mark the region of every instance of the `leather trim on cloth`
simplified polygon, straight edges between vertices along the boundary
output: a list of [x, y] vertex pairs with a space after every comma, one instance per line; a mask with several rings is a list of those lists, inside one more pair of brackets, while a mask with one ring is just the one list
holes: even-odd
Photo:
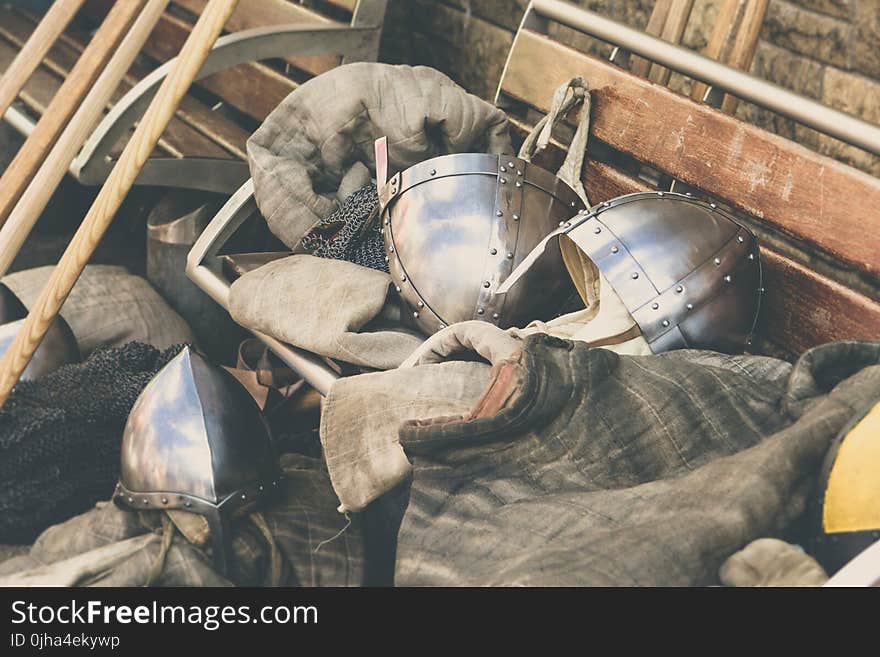
[[543, 335], [528, 336], [520, 353], [495, 369], [493, 383], [474, 409], [455, 418], [424, 418], [404, 423], [399, 432], [400, 443], [413, 466], [408, 502], [398, 534], [395, 582], [399, 585], [646, 585], [673, 586], [717, 584], [721, 563], [753, 539], [781, 535], [805, 510], [827, 448], [856, 408], [871, 399], [880, 385], [880, 342], [833, 343], [809, 350], [795, 366], [770, 358], [685, 350], [644, 357], [624, 356]]

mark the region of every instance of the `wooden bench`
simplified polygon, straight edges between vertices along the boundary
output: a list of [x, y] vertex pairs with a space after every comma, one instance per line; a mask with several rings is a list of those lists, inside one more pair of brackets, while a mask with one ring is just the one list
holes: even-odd
[[[323, 0], [315, 9], [287, 0], [242, 0], [226, 25], [228, 33], [219, 39], [192, 90], [184, 100], [136, 184], [187, 188], [226, 193], [248, 179], [245, 142], [253, 130], [279, 102], [302, 82], [343, 62], [376, 59], [387, 0]], [[169, 60], [175, 57], [207, 0], [173, 0], [152, 33], [139, 60], [131, 68], [113, 98], [113, 104], [69, 168], [72, 176], [85, 185], [99, 185], [104, 181], [130, 133], [169, 69]], [[27, 136], [87, 44], [89, 37], [82, 24], [68, 27], [19, 95], [20, 102], [8, 110], [4, 119]], [[0, 68], [4, 71], [36, 26], [39, 17], [25, 10], [0, 7]], [[84, 20], [98, 25], [112, 4], [109, 0], [89, 0], [80, 13]]]

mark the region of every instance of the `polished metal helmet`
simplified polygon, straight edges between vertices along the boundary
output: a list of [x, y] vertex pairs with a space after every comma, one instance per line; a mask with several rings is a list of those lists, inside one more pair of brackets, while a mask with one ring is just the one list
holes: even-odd
[[495, 295], [496, 288], [543, 237], [585, 205], [575, 191], [552, 173], [521, 158], [504, 155], [468, 153], [446, 155], [426, 160], [392, 176], [385, 184], [382, 156], [377, 146], [377, 180], [389, 269], [395, 286], [419, 328], [429, 335], [453, 323], [473, 319], [489, 321], [503, 328], [523, 324], [535, 319], [548, 319], [557, 312], [573, 288], [565, 272], [558, 245], [552, 245], [546, 257], [529, 272], [520, 286], [506, 295]]
[[243, 387], [226, 371], [209, 363], [191, 348], [186, 347], [147, 384], [132, 408], [123, 434], [120, 478], [113, 499], [120, 507], [141, 510], [181, 510], [203, 515], [210, 530], [214, 561], [219, 571], [226, 572], [230, 551], [229, 520], [247, 512], [278, 487], [280, 475], [277, 460], [268, 429], [255, 402]]
[[[58, 314], [53, 322], [21, 376], [20, 380], [33, 380], [51, 372], [66, 364], [79, 362], [81, 358], [78, 345], [72, 331], [64, 319]], [[28, 311], [18, 298], [7, 286], [0, 284], [0, 358], [8, 350], [22, 326]]]
[[762, 273], [757, 242], [753, 234], [715, 204], [699, 201], [688, 195], [666, 192], [647, 192], [621, 196], [583, 211], [564, 223], [543, 241], [498, 290], [499, 294], [515, 290], [519, 280], [541, 257], [542, 250], [557, 236], [566, 236], [593, 262], [621, 299], [654, 353], [683, 348], [700, 348], [732, 353], [741, 352], [750, 342], [755, 327], [762, 294]]

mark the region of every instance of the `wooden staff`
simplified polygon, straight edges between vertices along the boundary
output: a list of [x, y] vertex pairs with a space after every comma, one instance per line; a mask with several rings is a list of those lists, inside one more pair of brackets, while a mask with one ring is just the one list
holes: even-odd
[[106, 181], [12, 343], [0, 362], [0, 409], [5, 402], [83, 270], [141, 170], [205, 60], [238, 0], [210, 0], [170, 70]]
[[146, 6], [90, 91], [14, 208], [0, 231], [0, 277], [6, 274], [75, 156], [91, 132], [111, 98], [114, 91], [140, 51], [170, 0], [148, 0]]
[[31, 133], [0, 179], [0, 226], [5, 221], [38, 168], [111, 56], [143, 6], [144, 0], [126, 0], [122, 2], [116, 2], [82, 54]]
[[8, 68], [0, 81], [0, 117], [2, 117], [14, 101], [25, 84], [51, 47], [82, 5], [85, 0], [58, 0], [48, 9], [43, 18]]

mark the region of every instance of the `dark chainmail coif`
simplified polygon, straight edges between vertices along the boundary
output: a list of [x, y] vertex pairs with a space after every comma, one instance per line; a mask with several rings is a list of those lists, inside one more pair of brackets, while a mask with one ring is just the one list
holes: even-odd
[[376, 186], [370, 183], [351, 194], [344, 203], [327, 217], [313, 226], [300, 241], [300, 246], [307, 252], [319, 257], [348, 261], [363, 266], [386, 272], [390, 271], [385, 258], [385, 250], [381, 222], [377, 220], [378, 206], [378, 198]]
[[163, 351], [139, 342], [131, 342], [121, 347], [98, 349], [84, 363], [67, 365], [39, 379], [18, 383], [0, 414], [0, 541], [7, 543], [30, 543], [43, 529], [88, 509], [100, 500], [109, 499], [119, 476], [121, 438], [130, 410], [142, 390], [153, 377], [183, 346], [178, 345]]

